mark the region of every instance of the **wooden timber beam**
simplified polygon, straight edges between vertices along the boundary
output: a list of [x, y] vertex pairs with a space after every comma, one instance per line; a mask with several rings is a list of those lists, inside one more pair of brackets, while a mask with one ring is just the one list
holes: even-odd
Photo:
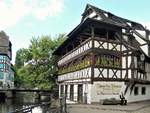
[[127, 82], [129, 81], [129, 79], [125, 79], [117, 78], [101, 78], [97, 77], [92, 80], [97, 81], [109, 81], [107, 82], [111, 81], [122, 82], [126, 81], [124, 82]]
[[138, 37], [145, 41], [149, 44], [150, 44], [150, 40], [149, 40], [146, 38], [145, 38], [139, 33], [135, 30], [131, 30], [131, 33], [135, 33]]
[[[92, 63], [91, 66], [91, 84], [93, 84], [94, 72], [94, 61], [93, 63], [94, 59], [94, 55], [93, 51], [92, 51], [91, 56]], [[91, 26], [91, 34], [92, 46], [92, 50], [94, 49], [94, 28], [95, 27]]]

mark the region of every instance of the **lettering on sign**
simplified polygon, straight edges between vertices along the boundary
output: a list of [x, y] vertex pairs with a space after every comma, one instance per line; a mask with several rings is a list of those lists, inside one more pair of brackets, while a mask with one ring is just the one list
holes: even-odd
[[115, 95], [119, 94], [119, 93], [121, 89], [121, 85], [117, 84], [109, 83], [111, 84], [96, 84], [96, 89], [97, 95]]

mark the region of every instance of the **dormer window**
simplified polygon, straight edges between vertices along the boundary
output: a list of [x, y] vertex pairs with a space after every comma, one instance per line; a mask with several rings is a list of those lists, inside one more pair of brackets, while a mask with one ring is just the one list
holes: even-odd
[[94, 18], [92, 17], [96, 16], [96, 14], [97, 13], [93, 12], [89, 15], [89, 18]]

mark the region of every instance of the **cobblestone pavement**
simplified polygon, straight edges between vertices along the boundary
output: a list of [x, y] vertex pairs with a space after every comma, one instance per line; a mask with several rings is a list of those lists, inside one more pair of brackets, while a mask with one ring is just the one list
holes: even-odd
[[99, 105], [97, 104], [93, 105], [77, 104], [72, 104], [68, 105], [68, 112], [71, 113], [150, 113], [150, 101], [143, 101], [145, 102], [131, 103], [129, 104], [124, 106], [118, 105]]

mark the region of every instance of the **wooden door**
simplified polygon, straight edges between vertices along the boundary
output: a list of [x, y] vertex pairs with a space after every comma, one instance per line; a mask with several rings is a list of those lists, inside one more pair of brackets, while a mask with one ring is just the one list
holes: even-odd
[[72, 100], [73, 102], [74, 98], [74, 85], [70, 85], [70, 100]]
[[68, 93], [68, 85], [65, 85], [65, 95], [67, 99]]
[[64, 94], [64, 85], [61, 85], [61, 89], [60, 93], [61, 95], [59, 96], [63, 96]]
[[83, 86], [84, 85], [80, 84], [78, 86], [78, 102], [81, 103], [83, 102]]

